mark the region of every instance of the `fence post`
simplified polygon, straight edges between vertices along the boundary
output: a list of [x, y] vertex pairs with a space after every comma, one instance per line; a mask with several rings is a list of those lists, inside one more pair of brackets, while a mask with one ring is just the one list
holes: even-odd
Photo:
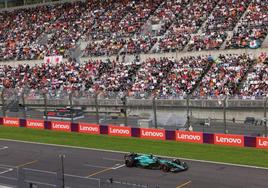
[[157, 111], [156, 107], [157, 109], [156, 103], [156, 99], [157, 98], [153, 97], [153, 106], [154, 118], [155, 128], [159, 127], [157, 125], [157, 116], [156, 109]]
[[48, 120], [47, 107], [47, 97], [46, 93], [42, 94], [44, 95], [44, 100], [45, 114], [45, 120], [47, 121]]
[[227, 95], [224, 99], [223, 111], [225, 112], [223, 114], [224, 118], [223, 116], [224, 120], [224, 133], [227, 134], [228, 132], [227, 128], [226, 115], [226, 109]]
[[98, 98], [98, 93], [96, 93], [95, 98], [95, 104], [96, 112], [97, 124], [99, 124], [100, 123], [99, 118], [99, 111]]
[[69, 102], [70, 106], [71, 118], [71, 122], [73, 122], [73, 100], [72, 93], [73, 92], [69, 93]]
[[56, 184], [56, 188], [64, 188], [65, 186], [64, 170], [64, 160], [65, 156], [64, 154], [60, 154], [59, 157], [59, 170], [57, 171], [56, 178], [57, 176]]
[[127, 105], [126, 107], [127, 103], [127, 99], [125, 95], [123, 98], [123, 107], [124, 119], [124, 123], [126, 127], [128, 123], [126, 122], [128, 122], [127, 111]]
[[26, 110], [25, 103], [24, 92], [23, 90], [21, 97], [22, 95], [22, 99], [23, 111], [24, 119], [26, 119]]
[[4, 94], [5, 90], [4, 88], [1, 94], [2, 106], [3, 116], [6, 117], [6, 110], [5, 103]]
[[264, 109], [264, 131], [265, 137], [268, 137], [267, 132], [267, 106], [268, 98], [266, 97], [265, 96]]
[[190, 115], [189, 112], [190, 114], [189, 103], [190, 97], [191, 96], [187, 95], [187, 128], [189, 131], [190, 125]]
[[18, 181], [17, 183], [19, 188], [27, 188], [27, 186], [25, 180], [25, 172], [23, 168], [22, 167], [18, 167], [17, 169], [17, 173]]

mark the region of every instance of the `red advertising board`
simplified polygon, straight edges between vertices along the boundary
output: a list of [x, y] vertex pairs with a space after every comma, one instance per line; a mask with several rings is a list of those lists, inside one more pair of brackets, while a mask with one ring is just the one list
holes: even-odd
[[268, 138], [261, 137], [257, 137], [256, 140], [256, 146], [257, 148], [261, 148], [268, 149]]
[[195, 132], [181, 131], [176, 131], [176, 139], [177, 141], [186, 142], [202, 143], [203, 143], [203, 133], [199, 132]]
[[79, 123], [79, 125], [78, 132], [82, 133], [93, 134], [100, 134], [100, 129], [99, 125], [95, 124], [89, 124]]
[[3, 125], [6, 126], [10, 126], [19, 127], [20, 125], [19, 118], [14, 118], [6, 117], [4, 118], [3, 119]]
[[117, 126], [109, 125], [108, 128], [108, 134], [114, 136], [118, 136], [131, 137], [131, 128], [129, 127], [125, 127]]
[[240, 135], [221, 134], [214, 134], [214, 144], [221, 145], [233, 146], [237, 146], [244, 147], [244, 136]]
[[52, 121], [51, 124], [51, 129], [53, 130], [60, 131], [71, 132], [71, 123], [69, 122], [58, 122]]
[[140, 138], [144, 138], [158, 140], [165, 140], [165, 130], [159, 129], [153, 129], [145, 128], [141, 128], [140, 131]]
[[44, 129], [44, 121], [43, 120], [39, 120], [27, 119], [26, 123], [26, 127], [29, 128], [40, 129]]

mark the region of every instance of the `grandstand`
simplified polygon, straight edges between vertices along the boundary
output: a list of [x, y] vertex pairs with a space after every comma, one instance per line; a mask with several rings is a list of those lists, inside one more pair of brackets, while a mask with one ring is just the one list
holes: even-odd
[[225, 49], [252, 48], [257, 48], [262, 46], [265, 41], [267, 34], [267, 2], [258, 0], [234, 1], [199, 0], [197, 1], [192, 0], [138, 1], [118, 0], [116, 1], [78, 1], [67, 3], [41, 5], [28, 8], [22, 8], [13, 10], [5, 9], [0, 12], [1, 26], [0, 41], [1, 45], [0, 58], [2, 61], [13, 60], [28, 60], [41, 59], [45, 56], [59, 54], [68, 57], [68, 50], [76, 48], [82, 48], [84, 57], [142, 53], [159, 53], [181, 51], [195, 51]]
[[[79, 1], [60, 3], [51, 3], [13, 9], [3, 9], [0, 13], [1, 26], [0, 35], [1, 86], [5, 88], [26, 87], [30, 89], [58, 90], [69, 90], [97, 92], [126, 92], [131, 96], [139, 96], [154, 95], [162, 98], [193, 94], [197, 96], [215, 97], [224, 95], [249, 96], [267, 96], [267, 59], [265, 46], [267, 38], [268, 5], [266, 1], [253, 0], [237, 1], [194, 0], [136, 1], [121, 0], [111, 1], [106, 1]], [[6, 62], [27, 61], [42, 62], [45, 56], [60, 55], [67, 59], [61, 64], [55, 65], [36, 65], [32, 67], [21, 65], [15, 69], [5, 65]], [[253, 49], [260, 48], [261, 51], [243, 54], [238, 49]], [[213, 50], [220, 50], [217, 55], [208, 55], [214, 54]], [[235, 51], [225, 51], [231, 48]], [[136, 58], [126, 58], [132, 55]], [[196, 55], [197, 52], [204, 55]], [[79, 61], [80, 57], [83, 61]]]
[[[4, 126], [13, 126], [4, 121], [9, 120], [21, 127], [34, 128], [38, 127], [28, 126], [27, 122], [42, 123], [41, 129], [63, 131], [60, 127], [67, 127], [69, 132], [80, 132], [86, 134], [93, 134], [89, 130], [84, 132], [80, 130], [80, 124], [94, 125], [100, 135], [110, 135], [110, 127], [128, 131], [128, 137], [142, 137], [141, 131], [146, 129], [160, 132], [164, 140], [177, 140], [177, 132], [202, 135], [201, 143], [214, 144], [214, 136], [219, 133], [244, 138], [240, 146], [257, 147], [257, 139], [268, 136], [267, 116], [268, 88], [268, 0], [60, 0], [0, 0], [0, 120]], [[85, 177], [87, 178], [112, 169], [108, 168]], [[129, 186], [122, 183], [122, 187], [145, 187], [134, 184]], [[101, 187], [112, 187], [98, 180]], [[268, 142], [263, 140], [266, 148]], [[60, 120], [54, 122], [48, 119]], [[52, 126], [59, 123], [56, 127]]]

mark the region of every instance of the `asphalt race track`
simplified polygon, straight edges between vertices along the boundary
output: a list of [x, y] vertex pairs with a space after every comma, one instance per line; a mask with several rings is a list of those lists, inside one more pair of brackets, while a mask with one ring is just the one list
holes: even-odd
[[[128, 168], [124, 166], [123, 158], [124, 154], [118, 153], [66, 147], [8, 141], [0, 140], [0, 185], [12, 185], [12, 180], [3, 177], [16, 178], [17, 174], [16, 168], [20, 167], [25, 169], [25, 179], [30, 179], [36, 182], [44, 182], [48, 184], [53, 184], [55, 172], [59, 171], [60, 167], [60, 160], [59, 155], [65, 155], [64, 161], [65, 183], [70, 187], [78, 188], [87, 187], [98, 188], [97, 181], [87, 181], [86, 177], [99, 179], [103, 182], [107, 182], [101, 187], [119, 187], [122, 183], [127, 182], [131, 185], [138, 187], [145, 187], [146, 184], [151, 188], [201, 188], [207, 188], [211, 187], [216, 188], [235, 188], [239, 187], [244, 188], [262, 188], [267, 187], [268, 169], [261, 169], [235, 166], [202, 162], [186, 161], [190, 167], [188, 171], [177, 173], [165, 173], [159, 170], [150, 170], [138, 168]], [[113, 184], [108, 185], [108, 178], [113, 178]], [[83, 178], [74, 178], [80, 176]]]

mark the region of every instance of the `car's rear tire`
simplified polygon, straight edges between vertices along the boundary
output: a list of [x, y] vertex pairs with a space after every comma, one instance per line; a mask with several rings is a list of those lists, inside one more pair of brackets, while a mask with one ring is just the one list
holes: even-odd
[[133, 158], [130, 157], [125, 160], [125, 165], [128, 167], [134, 167], [135, 162]]
[[170, 171], [170, 167], [166, 164], [162, 164], [161, 166], [161, 170], [164, 172], [169, 172]]
[[182, 164], [180, 160], [178, 159], [174, 159], [173, 162], [179, 165], [181, 165]]

